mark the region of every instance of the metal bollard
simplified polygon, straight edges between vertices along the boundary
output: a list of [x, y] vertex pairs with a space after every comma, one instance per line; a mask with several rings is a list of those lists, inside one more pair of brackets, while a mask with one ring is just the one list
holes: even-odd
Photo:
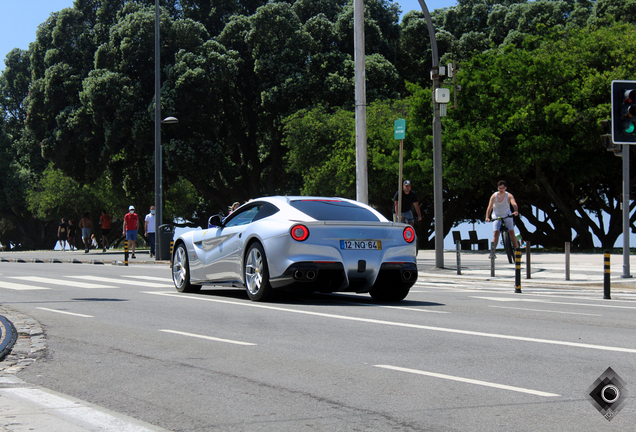
[[456, 251], [457, 271], [457, 275], [461, 275], [461, 258], [460, 245], [460, 241], [456, 242]]
[[128, 251], [128, 242], [126, 239], [124, 242], [124, 265], [127, 266], [128, 266], [128, 260], [129, 256]]
[[531, 279], [531, 245], [530, 241], [526, 241], [526, 279]]
[[515, 249], [515, 293], [521, 293], [521, 250], [519, 249]]
[[568, 281], [570, 280], [570, 242], [565, 242], [565, 280]]
[[611, 299], [611, 295], [610, 278], [610, 251], [606, 250], [604, 253], [604, 294], [603, 299]]
[[493, 242], [491, 242], [491, 252], [490, 256], [491, 264], [491, 277], [495, 277], [495, 257], [496, 259], [495, 252], [495, 243]]

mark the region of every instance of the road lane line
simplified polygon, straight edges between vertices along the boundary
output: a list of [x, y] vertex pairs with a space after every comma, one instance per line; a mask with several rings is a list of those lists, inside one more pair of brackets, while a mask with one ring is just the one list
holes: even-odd
[[174, 288], [174, 285], [170, 284], [169, 285], [165, 284], [150, 282], [131, 280], [101, 277], [97, 276], [87, 276], [69, 276], [67, 277], [93, 281], [100, 282], [119, 284], [132, 285], [139, 287], [162, 288]]
[[609, 308], [628, 309], [636, 309], [636, 306], [623, 306], [612, 304], [598, 304], [578, 303], [562, 302], [550, 301], [541, 299], [523, 298], [515, 298], [487, 297], [483, 297], [473, 296], [472, 298], [484, 299], [487, 300], [505, 302], [530, 302], [546, 304], [568, 305], [575, 306], [603, 307]]
[[29, 285], [20, 284], [9, 282], [4, 281], [0, 281], [0, 288], [2, 288], [21, 291], [32, 290], [47, 290], [51, 288], [33, 286]]
[[94, 288], [119, 288], [115, 286], [92, 284], [81, 282], [65, 280], [54, 279], [42, 277], [32, 276], [21, 276], [19, 277], [11, 277], [11, 279], [15, 279], [27, 281], [32, 282], [37, 282], [46, 284], [59, 285], [73, 287], [93, 289]]
[[225, 339], [202, 335], [172, 330], [163, 329], [158, 331], [169, 333], [186, 336], [198, 338], [215, 341], [234, 344], [248, 346], [256, 346], [256, 344], [252, 343], [243, 342], [234, 340]]
[[164, 282], [167, 283], [172, 284], [173, 282], [171, 278], [163, 277], [145, 276], [125, 275], [121, 275], [121, 277], [138, 279], [152, 281]]
[[478, 380], [448, 375], [412, 369], [388, 365], [373, 365], [375, 367], [398, 371], [444, 379], [466, 383], [501, 389], [545, 397], [556, 397], [561, 396], [558, 394], [550, 393], [541, 391], [506, 385], [494, 383]]
[[36, 307], [36, 309], [52, 312], [57, 313], [75, 316], [89, 318], [93, 318], [94, 316], [87, 315], [58, 310], [40, 307]]
[[184, 299], [230, 304], [239, 306], [265, 309], [337, 319], [400, 327], [467, 335], [519, 341], [557, 345], [598, 350], [630, 353], [636, 355], [636, 349], [570, 342], [499, 334], [456, 329], [388, 321], [348, 316], [315, 312], [291, 309], [267, 305], [251, 302], [242, 302], [181, 294], [177, 294], [170, 292], [143, 292], [147, 294], [159, 295]]
[[549, 310], [533, 309], [527, 308], [507, 307], [503, 306], [499, 306], [489, 305], [489, 307], [496, 308], [510, 309], [519, 310], [530, 311], [543, 312], [550, 313], [571, 314], [575, 315], [596, 316], [601, 316], [603, 315], [597, 314], [578, 313], [572, 312], [555, 311]]

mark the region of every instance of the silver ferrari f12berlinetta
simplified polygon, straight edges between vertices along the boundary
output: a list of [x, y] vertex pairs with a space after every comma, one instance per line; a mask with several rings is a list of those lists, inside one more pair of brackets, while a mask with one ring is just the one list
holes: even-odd
[[203, 285], [245, 287], [250, 299], [256, 301], [270, 301], [275, 290], [299, 290], [330, 293], [335, 292], [369, 293], [376, 301], [399, 301], [405, 298], [418, 277], [416, 256], [417, 251], [415, 230], [408, 224], [390, 222], [374, 209], [357, 201], [341, 198], [275, 196], [255, 199], [244, 204], [222, 221], [220, 216], [211, 216], [208, 229], [188, 231], [175, 239], [172, 257], [172, 277], [178, 292], [197, 292]]

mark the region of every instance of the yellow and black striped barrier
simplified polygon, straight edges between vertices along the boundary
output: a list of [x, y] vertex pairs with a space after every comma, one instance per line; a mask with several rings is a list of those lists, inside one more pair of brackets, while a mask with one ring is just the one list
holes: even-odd
[[172, 268], [172, 258], [174, 242], [172, 239], [170, 242], [170, 254], [169, 258], [170, 262], [170, 268]]
[[519, 249], [515, 249], [515, 293], [521, 293], [521, 250]]
[[128, 266], [129, 253], [128, 252], [128, 242], [126, 239], [124, 242], [124, 266]]
[[603, 299], [611, 299], [611, 295], [610, 274], [610, 251], [606, 250], [604, 253], [604, 294]]

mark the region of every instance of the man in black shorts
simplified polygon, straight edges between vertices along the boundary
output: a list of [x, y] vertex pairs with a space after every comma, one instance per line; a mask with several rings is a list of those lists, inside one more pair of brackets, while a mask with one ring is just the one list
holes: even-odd
[[[400, 222], [404, 222], [414, 226], [414, 219], [412, 210], [412, 206], [414, 205], [418, 216], [418, 221], [422, 220], [419, 204], [416, 194], [411, 189], [411, 184], [409, 180], [405, 180], [403, 183], [402, 198], [401, 218]], [[394, 214], [398, 214], [398, 192], [395, 193], [394, 200]]]

